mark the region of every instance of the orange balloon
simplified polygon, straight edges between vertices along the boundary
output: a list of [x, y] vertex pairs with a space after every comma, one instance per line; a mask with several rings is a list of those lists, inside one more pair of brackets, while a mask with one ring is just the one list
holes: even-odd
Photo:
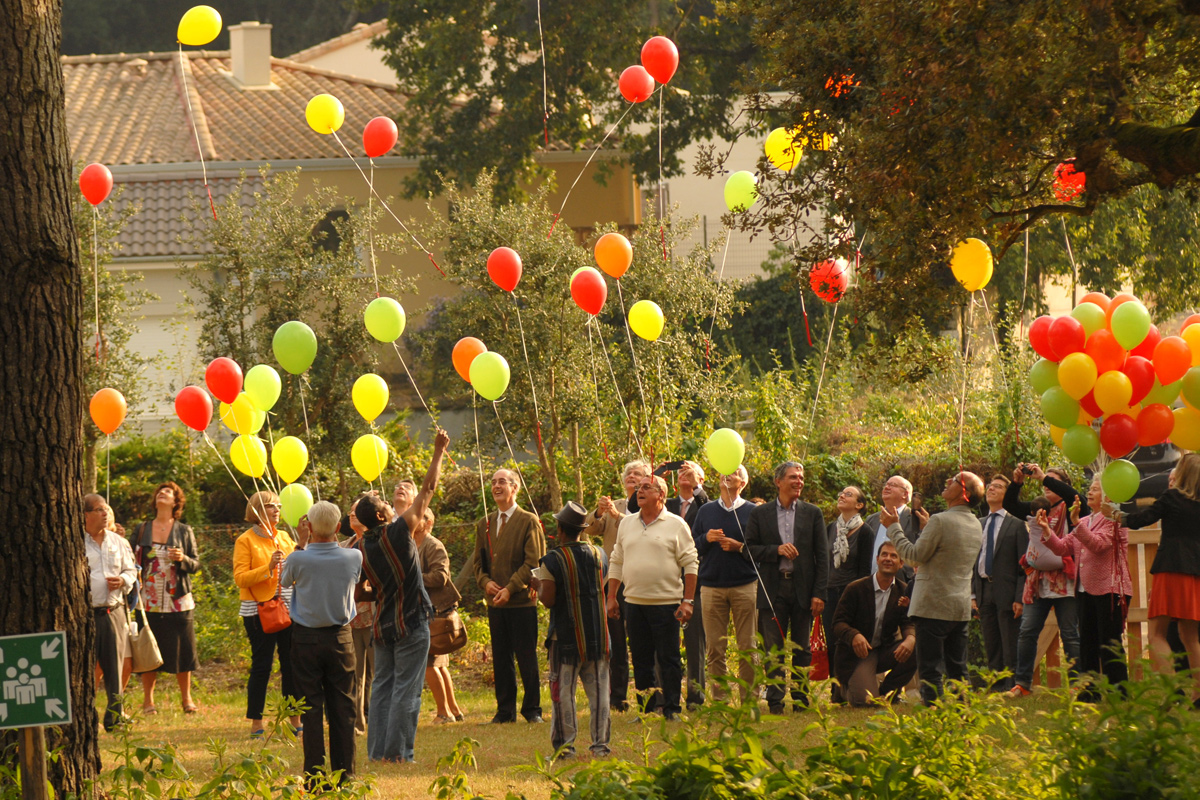
[[603, 272], [616, 279], [620, 279], [631, 266], [633, 257], [633, 251], [630, 243], [626, 237], [618, 233], [606, 233], [596, 243], [594, 249], [594, 255], [596, 263]]
[[106, 434], [110, 435], [117, 430], [124, 420], [127, 412], [127, 406], [125, 398], [117, 390], [110, 388], [103, 388], [94, 394], [89, 403], [89, 410], [92, 419], [99, 429]]
[[1090, 302], [1098, 306], [1107, 313], [1112, 302], [1106, 295], [1100, 292], [1090, 292], [1083, 297], [1079, 302], [1079, 304]]
[[1127, 302], [1138, 300], [1135, 296], [1129, 293], [1122, 292], [1114, 296], [1106, 309], [1106, 323], [1111, 331], [1111, 319], [1114, 311], [1121, 305]]
[[460, 376], [470, 384], [470, 368], [471, 364], [477, 356], [488, 350], [485, 344], [480, 340], [474, 337], [464, 337], [455, 344], [452, 353], [453, 365]]
[[1152, 359], [1156, 374], [1161, 384], [1166, 385], [1181, 379], [1191, 366], [1191, 348], [1185, 340], [1179, 337], [1170, 336], [1162, 339], [1155, 348], [1154, 355]]
[[1200, 323], [1200, 314], [1191, 314], [1185, 319], [1180, 328], [1180, 335], [1182, 335], [1183, 331], [1187, 329], [1190, 325]]

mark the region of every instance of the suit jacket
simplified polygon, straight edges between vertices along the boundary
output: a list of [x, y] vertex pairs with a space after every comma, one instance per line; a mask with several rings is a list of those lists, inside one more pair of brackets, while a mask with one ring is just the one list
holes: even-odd
[[[869, 576], [850, 583], [844, 591], [835, 611], [831, 642], [834, 646], [834, 675], [843, 686], [847, 686], [859, 660], [853, 651], [852, 644], [856, 636], [861, 633], [870, 643], [874, 630], [876, 613], [874, 576]], [[880, 649], [915, 632], [915, 624], [908, 617], [906, 608], [899, 604], [901, 597], [905, 596], [907, 585], [897, 577], [885, 607], [883, 623], [880, 632]]]
[[[791, 582], [794, 598], [801, 605], [808, 605], [814, 596], [826, 599], [829, 565], [828, 541], [823, 515], [817, 506], [797, 499], [793, 530], [793, 543], [799, 554], [793, 561], [794, 575]], [[780, 576], [778, 547], [783, 543], [778, 527], [777, 501], [771, 501], [756, 507], [751, 513], [745, 533], [747, 547], [758, 568], [761, 580], [759, 585], [757, 607], [761, 609], [771, 608], [767, 598], [780, 597], [787, 584]]]
[[909, 611], [910, 616], [951, 621], [969, 621], [971, 617], [971, 581], [983, 536], [982, 528], [968, 505], [958, 505], [931, 516], [917, 543], [909, 541], [898, 522], [887, 529], [888, 536], [904, 560], [920, 567], [916, 575]]
[[702, 488], [698, 488], [694, 493], [693, 498], [688, 508], [686, 515], [680, 515], [680, 511], [682, 504], [681, 498], [677, 496], [667, 499], [665, 503], [666, 510], [678, 516], [682, 516], [690, 529], [693, 525], [699, 510], [705, 503], [709, 502], [709, 498]]
[[[907, 539], [911, 542], [916, 543], [921, 534], [918, 517], [913, 514], [910, 507], [906, 506], [902, 509], [899, 518], [901, 527]], [[869, 532], [871, 542], [870, 569], [874, 569], [875, 554], [874, 549], [874, 542], [880, 523], [880, 512], [876, 512], [866, 519], [864, 524], [865, 530]], [[898, 577], [911, 586], [915, 576], [914, 568], [906, 562]]]
[[[996, 531], [991, 579], [996, 603], [1011, 613], [1011, 604], [1022, 602], [1027, 573], [1018, 561], [1028, 549], [1028, 532], [1026, 524], [1011, 514], [1006, 514]], [[982, 599], [984, 579], [978, 574], [978, 553], [972, 573], [972, 593], [977, 600]], [[981, 550], [986, 546], [986, 515], [980, 521], [983, 536]]]
[[[529, 585], [532, 572], [546, 552], [546, 542], [538, 519], [533, 513], [517, 507], [501, 530], [497, 531], [498, 510], [477, 524], [474, 567], [477, 585], [484, 591], [489, 580], [509, 589], [510, 599], [503, 608], [521, 608], [535, 605], [535, 600], [530, 594]], [[495, 607], [488, 598], [488, 608]]]

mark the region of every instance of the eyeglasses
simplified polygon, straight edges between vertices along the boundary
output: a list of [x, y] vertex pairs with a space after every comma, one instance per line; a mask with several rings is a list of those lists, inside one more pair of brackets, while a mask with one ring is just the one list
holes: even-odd
[[648, 491], [657, 491], [657, 486], [652, 483], [645, 483], [647, 484], [642, 484], [637, 487], [637, 492]]
[[265, 509], [270, 509], [281, 510], [282, 507], [280, 503], [264, 503], [263, 505]]
[[849, 497], [857, 499], [857, 493], [853, 491], [848, 490], [844, 490], [838, 494], [837, 497]]

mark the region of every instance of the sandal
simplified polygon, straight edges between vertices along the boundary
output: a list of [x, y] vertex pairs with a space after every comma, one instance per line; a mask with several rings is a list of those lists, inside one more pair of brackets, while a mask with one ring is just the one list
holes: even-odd
[[260, 729], [255, 730], [250, 733], [250, 738], [255, 739], [260, 739], [264, 737], [265, 733], [264, 729], [260, 728]]
[[158, 713], [156, 708], [152, 705], [150, 706], [143, 706], [142, 711], [143, 715], [152, 715]]
[[200, 710], [198, 706], [194, 704], [183, 706], [183, 710], [185, 714], [196, 714]]

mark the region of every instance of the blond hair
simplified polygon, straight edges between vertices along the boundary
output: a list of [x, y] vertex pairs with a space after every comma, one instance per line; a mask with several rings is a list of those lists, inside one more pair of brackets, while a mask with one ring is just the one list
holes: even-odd
[[1200, 501], [1200, 453], [1192, 452], [1182, 456], [1175, 469], [1175, 483], [1174, 488], [1190, 500]]
[[265, 505], [269, 502], [277, 504], [281, 502], [279, 496], [273, 492], [265, 490], [254, 493], [248, 500], [245, 511], [244, 518], [246, 522], [267, 524], [267, 515]]

